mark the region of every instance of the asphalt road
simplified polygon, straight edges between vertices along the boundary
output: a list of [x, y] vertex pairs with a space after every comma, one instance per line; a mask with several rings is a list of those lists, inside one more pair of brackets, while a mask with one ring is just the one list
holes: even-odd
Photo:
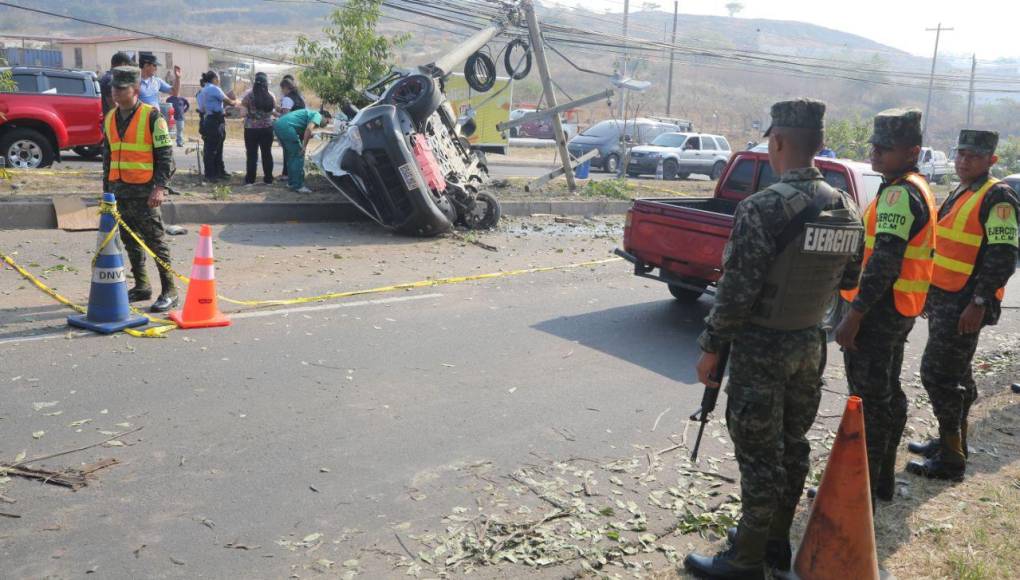
[[[434, 553], [430, 534], [461, 533], [468, 525], [493, 530], [494, 517], [532, 520], [551, 511], [550, 481], [576, 482], [576, 501], [627, 514], [629, 499], [646, 512], [650, 532], [665, 532], [677, 519], [671, 511], [649, 505], [649, 497], [690, 480], [684, 443], [695, 433], [684, 422], [700, 401], [701, 390], [694, 382], [695, 342], [711, 300], [681, 306], [656, 282], [635, 278], [624, 262], [612, 263], [236, 313], [230, 328], [172, 332], [164, 340], [72, 333], [63, 323], [67, 312], [7, 270], [0, 272], [0, 460], [11, 461], [23, 449], [30, 458], [80, 447], [141, 426], [117, 447], [101, 447], [35, 463], [49, 468], [76, 467], [108, 457], [121, 462], [96, 473], [91, 484], [77, 492], [16, 478], [0, 486], [0, 494], [17, 501], [0, 507], [20, 519], [0, 517], [0, 558], [5, 578], [104, 578], [264, 578], [332, 576], [403, 577], [419, 552]], [[479, 235], [499, 253], [457, 240], [415, 240], [388, 235], [364, 223], [215, 227], [219, 290], [236, 298], [284, 298], [444, 277], [603, 259], [619, 241], [619, 221], [574, 228], [545, 221], [508, 221], [500, 231]], [[86, 299], [89, 278], [69, 268], [86, 269], [96, 233], [0, 232], [0, 243], [76, 302]], [[701, 469], [719, 474], [697, 479], [718, 496], [736, 472], [724, 428], [714, 423], [708, 430]], [[580, 570], [576, 560], [542, 569], [506, 561], [476, 571], [475, 577], [560, 577]], [[817, 442], [842, 410], [839, 352], [830, 349], [830, 385], [823, 400]], [[193, 232], [172, 240], [174, 262], [184, 269], [196, 238]], [[661, 550], [629, 557], [635, 566], [668, 567]], [[661, 540], [680, 552], [706, 543], [694, 534]], [[911, 341], [907, 375], [914, 372], [925, 332], [920, 324]], [[507, 478], [521, 470], [544, 482], [536, 491]], [[438, 570], [419, 559], [426, 578]], [[1017, 328], [1014, 320], [994, 332]], [[1014, 281], [1012, 305], [1020, 289]]]

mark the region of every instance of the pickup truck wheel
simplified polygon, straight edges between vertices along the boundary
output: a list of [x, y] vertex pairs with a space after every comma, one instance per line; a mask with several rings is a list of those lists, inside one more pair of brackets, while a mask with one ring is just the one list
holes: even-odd
[[99, 156], [102, 152], [102, 145], [96, 145], [94, 146], [84, 146], [74, 147], [73, 151], [83, 159], [93, 159]]
[[618, 172], [619, 168], [620, 159], [618, 155], [614, 153], [607, 156], [603, 164], [603, 170], [608, 173], [612, 173], [614, 174]]
[[0, 151], [3, 155], [7, 167], [26, 169], [33, 169], [51, 166], [55, 158], [53, 147], [47, 138], [39, 132], [29, 128], [16, 128], [6, 133], [0, 141]]
[[712, 169], [710, 177], [712, 181], [718, 180], [721, 176], [726, 163], [720, 161], [716, 162]]
[[677, 161], [672, 159], [668, 159], [663, 162], [663, 180], [672, 180], [676, 179], [678, 175], [678, 171], [679, 167]]
[[668, 284], [669, 291], [675, 299], [682, 303], [688, 304], [696, 302], [704, 292], [702, 291], [698, 291], [672, 284]]

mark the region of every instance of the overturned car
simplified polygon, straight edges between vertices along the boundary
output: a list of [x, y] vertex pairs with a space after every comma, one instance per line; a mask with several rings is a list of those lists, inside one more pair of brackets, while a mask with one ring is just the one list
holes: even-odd
[[329, 181], [352, 203], [380, 225], [408, 235], [433, 236], [449, 231], [457, 224], [474, 230], [494, 227], [500, 218], [500, 203], [490, 194], [480, 190], [489, 182], [484, 153], [471, 150], [467, 137], [472, 133], [473, 121], [459, 121], [442, 91], [442, 78], [420, 73], [394, 72], [365, 90], [367, 94], [375, 96], [374, 91], [383, 90], [372, 104], [360, 110], [349, 106], [344, 109], [351, 120], [337, 122], [337, 133], [311, 157]]

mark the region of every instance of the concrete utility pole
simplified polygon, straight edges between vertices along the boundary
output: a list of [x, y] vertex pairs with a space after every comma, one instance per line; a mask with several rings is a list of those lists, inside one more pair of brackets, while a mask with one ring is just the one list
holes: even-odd
[[953, 28], [943, 28], [940, 22], [936, 28], [927, 28], [926, 31], [936, 31], [936, 36], [935, 45], [932, 62], [926, 106], [924, 113], [922, 133], [922, 142], [925, 142], [926, 135], [929, 124], [929, 117], [933, 86], [940, 36], [942, 31], [953, 31]]
[[[557, 106], [556, 96], [549, 71], [541, 32], [532, 0], [524, 0], [521, 6], [524, 11], [528, 25], [531, 47], [534, 52], [536, 62], [543, 87], [543, 92], [545, 96], [545, 103], [548, 108], [553, 108]], [[576, 191], [576, 184], [560, 115], [556, 114], [552, 118], [554, 136], [563, 168], [570, 192]]]
[[972, 56], [972, 65], [969, 84], [967, 111], [965, 128], [966, 126], [968, 128], [972, 126], [973, 114], [975, 97], [974, 88], [976, 65], [976, 54]]
[[[628, 53], [627, 49], [628, 45], [628, 31], [629, 9], [629, 0], [624, 0], [624, 8], [622, 26], [622, 32], [624, 39], [624, 43], [623, 54], [621, 58], [620, 78], [623, 79], [628, 76]], [[619, 111], [618, 116], [622, 118], [625, 114], [627, 92], [621, 90], [619, 102]]]
[[677, 29], [678, 7], [678, 0], [674, 2], [674, 13], [670, 54], [670, 61], [668, 75], [667, 97], [666, 108], [666, 116], [669, 117], [671, 113], [671, 100], [673, 88], [673, 80], [675, 56], [676, 35]]

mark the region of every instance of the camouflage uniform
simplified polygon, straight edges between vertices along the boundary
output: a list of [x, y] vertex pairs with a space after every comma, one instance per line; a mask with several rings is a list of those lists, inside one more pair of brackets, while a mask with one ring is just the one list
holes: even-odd
[[[908, 404], [900, 380], [906, 340], [915, 323], [915, 318], [902, 315], [895, 307], [893, 285], [899, 276], [909, 240], [915, 237], [930, 222], [930, 214], [922, 193], [912, 184], [902, 178], [909, 172], [917, 173], [917, 167], [913, 167], [899, 176], [884, 179], [877, 195], [876, 218], [877, 227], [873, 251], [862, 273], [858, 293], [850, 306], [863, 314], [856, 340], [857, 351], [844, 350], [845, 368], [850, 394], [859, 396], [863, 402], [869, 471], [872, 494], [890, 500], [895, 487], [895, 456], [906, 424]], [[879, 146], [890, 147], [920, 144], [921, 135], [919, 110], [894, 110], [881, 112], [874, 120], [874, 134], [869, 142]], [[899, 218], [892, 206], [884, 202], [886, 198], [898, 194], [908, 196], [909, 217], [901, 220], [882, 219], [884, 211]]]
[[[743, 200], [737, 207], [733, 229], [723, 257], [724, 276], [719, 283], [714, 306], [706, 320], [706, 328], [697, 341], [704, 352], [716, 352], [729, 342], [732, 346], [726, 417], [741, 475], [742, 516], [737, 538], [758, 538], [760, 543], [749, 549], [760, 564], [765, 540], [784, 542], [788, 544], [790, 525], [808, 473], [810, 446], [805, 436], [814, 421], [820, 400], [821, 375], [824, 369], [825, 335], [818, 324], [798, 330], [769, 329], [749, 322], [761, 297], [768, 272], [778, 254], [776, 241], [791, 220], [781, 194], [768, 188]], [[820, 170], [809, 167], [785, 172], [779, 180], [815, 198], [824, 181]], [[806, 101], [795, 101], [792, 110], [776, 110], [790, 102], [773, 105], [773, 126], [803, 128], [797, 116], [811, 115], [798, 107]], [[852, 287], [859, 274], [860, 262], [859, 255], [846, 266], [840, 287]], [[846, 193], [835, 197], [829, 207], [850, 209], [855, 219], [860, 217]], [[814, 111], [820, 125], [824, 104], [819, 104], [822, 112]], [[690, 563], [692, 554], [685, 563], [689, 568], [700, 569]], [[739, 561], [747, 565], [746, 554]]]
[[[161, 116], [158, 108], [152, 108], [148, 122], [154, 137], [154, 157], [153, 180], [143, 184], [131, 184], [120, 181], [111, 182], [108, 178], [110, 170], [110, 147], [108, 139], [104, 139], [104, 191], [115, 193], [118, 210], [126, 224], [139, 235], [148, 247], [163, 261], [170, 263], [169, 248], [165, 240], [165, 234], [160, 208], [150, 208], [147, 202], [155, 187], [166, 187], [174, 171], [173, 149], [166, 128], [166, 122]], [[122, 228], [121, 238], [130, 262], [136, 290], [152, 288], [145, 268], [146, 257], [144, 249]], [[117, 67], [113, 69], [113, 86], [128, 86], [132, 83], [137, 84], [140, 73], [136, 67]], [[116, 128], [122, 139], [140, 102], [136, 104], [130, 115], [124, 116], [118, 111], [116, 115]], [[163, 294], [176, 292], [173, 276], [157, 266]], [[166, 139], [157, 137], [165, 133]]]
[[[995, 298], [996, 291], [1005, 286], [1015, 269], [1018, 255], [1016, 240], [1016, 213], [1020, 207], [1020, 198], [1002, 181], [988, 190], [979, 209], [979, 221], [986, 225], [994, 208], [1002, 203], [1013, 206], [1012, 223], [1014, 230], [1011, 242], [990, 244], [986, 234], [978, 254], [973, 273], [960, 291], [952, 292], [933, 286], [926, 305], [930, 335], [921, 362], [921, 380], [928, 394], [938, 421], [940, 432], [960, 432], [962, 449], [966, 454], [967, 420], [970, 407], [978, 396], [972, 372], [971, 363], [977, 347], [980, 333], [960, 334], [958, 328], [960, 316], [975, 297], [983, 298], [986, 305], [982, 326], [997, 324], [1001, 314], [1001, 302]], [[963, 130], [960, 137], [960, 150], [968, 147], [993, 153], [998, 140], [995, 133]], [[985, 174], [969, 184], [961, 184], [950, 195], [938, 211], [940, 220], [949, 214], [962, 194], [967, 190], [978, 191], [990, 177]], [[911, 449], [933, 457], [940, 446], [937, 441], [924, 445], [911, 444]]]

